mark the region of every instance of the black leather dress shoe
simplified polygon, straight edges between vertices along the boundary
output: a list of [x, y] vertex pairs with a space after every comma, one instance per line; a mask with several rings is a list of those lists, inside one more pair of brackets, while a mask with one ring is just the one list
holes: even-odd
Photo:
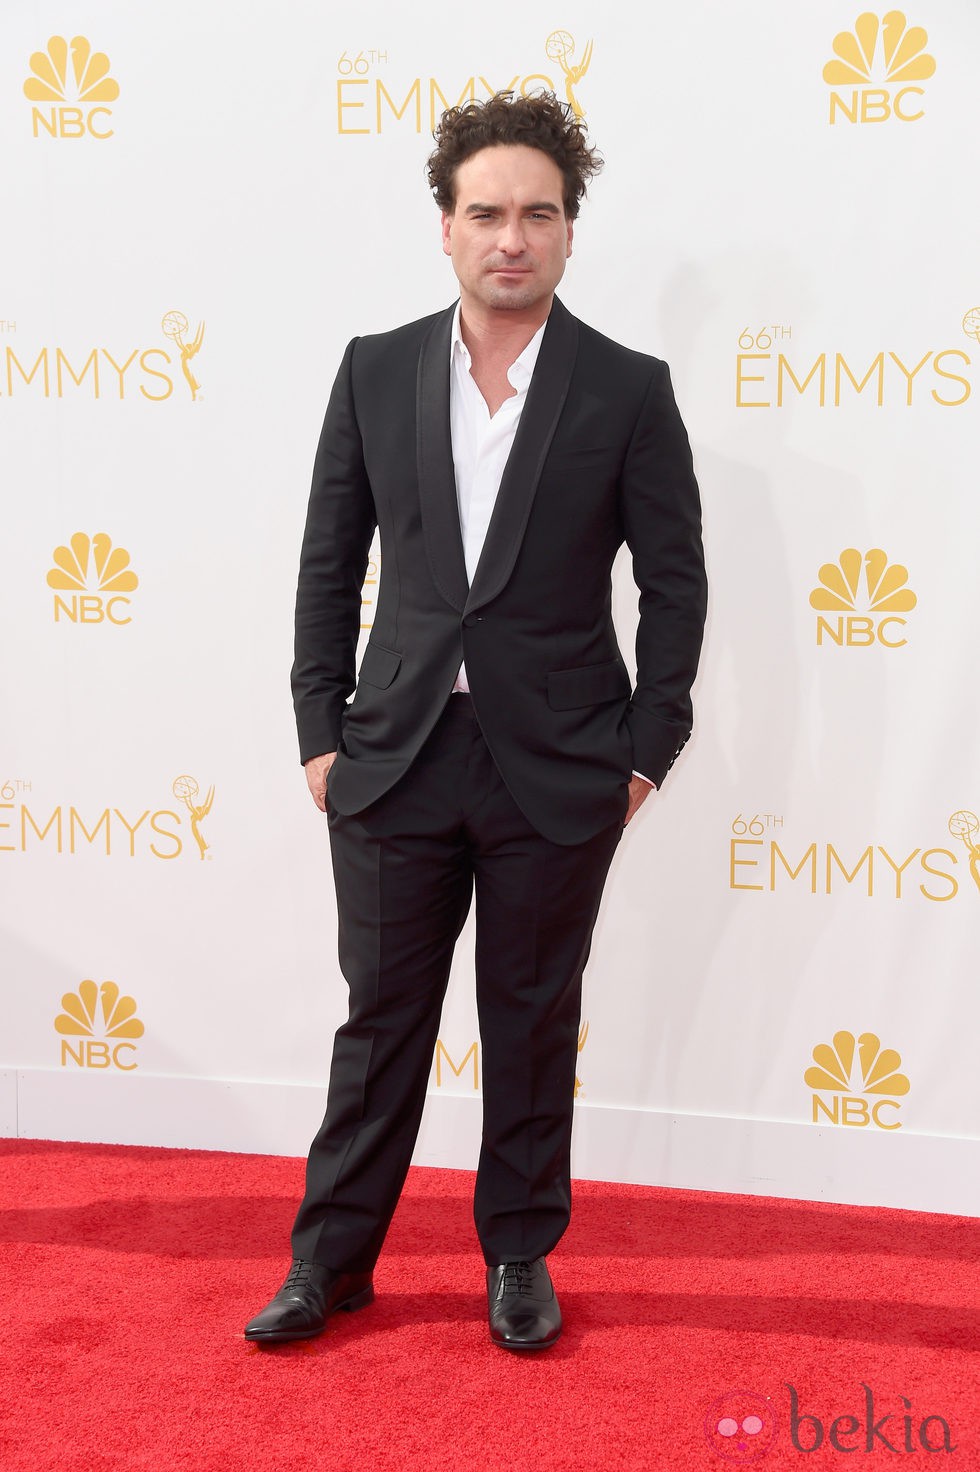
[[372, 1303], [374, 1296], [371, 1274], [340, 1273], [316, 1263], [303, 1260], [294, 1260], [283, 1286], [267, 1306], [247, 1324], [244, 1334], [247, 1339], [270, 1343], [312, 1338], [322, 1332], [329, 1317], [338, 1310], [353, 1311]]
[[521, 1261], [488, 1268], [487, 1279], [489, 1323], [491, 1338], [496, 1345], [512, 1350], [533, 1350], [547, 1348], [557, 1340], [561, 1332], [561, 1313], [544, 1257], [531, 1262]]

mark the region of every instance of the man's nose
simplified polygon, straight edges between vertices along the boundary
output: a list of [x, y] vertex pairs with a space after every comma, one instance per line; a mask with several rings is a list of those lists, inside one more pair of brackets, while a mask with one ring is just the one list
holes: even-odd
[[504, 253], [511, 255], [520, 255], [525, 248], [525, 235], [523, 223], [520, 219], [502, 221], [498, 237], [498, 248]]

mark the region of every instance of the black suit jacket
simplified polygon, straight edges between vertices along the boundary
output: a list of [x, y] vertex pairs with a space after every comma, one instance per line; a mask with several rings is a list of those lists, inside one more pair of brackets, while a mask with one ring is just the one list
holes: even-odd
[[[328, 784], [329, 804], [342, 814], [357, 813], [379, 797], [405, 773], [445, 706], [463, 659], [480, 725], [507, 787], [536, 830], [558, 844], [580, 843], [623, 815], [626, 785], [634, 768], [659, 784], [692, 730], [691, 689], [698, 663], [706, 601], [698, 493], [688, 443], [664, 362], [617, 345], [577, 320], [555, 299], [472, 587], [468, 586], [459, 521], [450, 431], [450, 341], [454, 307], [386, 334], [356, 339], [348, 346], [331, 395], [316, 457], [298, 584], [293, 688], [302, 760], [337, 749]], [[621, 657], [611, 616], [611, 567], [624, 539], [630, 547], [640, 600], [635, 691]], [[382, 573], [374, 627], [356, 678], [355, 661], [362, 584], [375, 525], [381, 529]]]

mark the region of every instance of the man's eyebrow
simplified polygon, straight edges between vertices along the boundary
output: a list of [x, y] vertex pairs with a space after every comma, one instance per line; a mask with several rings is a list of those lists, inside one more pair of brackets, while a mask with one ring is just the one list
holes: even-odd
[[[524, 212], [542, 212], [551, 214], [557, 217], [561, 212], [559, 206], [549, 201], [531, 203], [523, 207]], [[475, 202], [466, 207], [465, 215], [480, 213], [500, 214], [502, 206]]]

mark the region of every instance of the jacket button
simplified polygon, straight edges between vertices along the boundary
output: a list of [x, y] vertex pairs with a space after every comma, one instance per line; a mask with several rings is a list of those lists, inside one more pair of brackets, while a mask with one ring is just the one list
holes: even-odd
[[464, 627], [471, 628], [483, 621], [482, 617], [473, 613], [465, 615], [462, 621]]

